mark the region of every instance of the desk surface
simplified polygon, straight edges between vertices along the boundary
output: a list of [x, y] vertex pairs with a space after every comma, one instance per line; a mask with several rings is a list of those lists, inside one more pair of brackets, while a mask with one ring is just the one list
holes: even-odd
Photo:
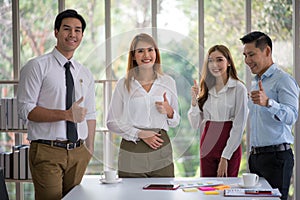
[[[159, 199], [168, 200], [180, 200], [185, 199], [194, 200], [209, 200], [233, 199], [236, 200], [280, 200], [280, 198], [275, 198], [267, 197], [263, 198], [249, 197], [224, 197], [222, 192], [218, 195], [205, 195], [202, 191], [192, 192], [184, 192], [181, 188], [174, 191], [160, 190], [144, 190], [141, 188], [147, 184], [154, 183], [172, 183], [203, 182], [222, 181], [224, 184], [229, 185], [233, 188], [239, 188], [238, 184], [242, 182], [241, 178], [123, 178], [120, 183], [108, 184], [104, 184], [99, 181], [100, 177], [99, 175], [85, 175], [81, 183], [81, 184], [73, 188], [62, 200], [85, 200], [83, 199], [92, 200], [96, 200], [101, 199], [106, 200], [122, 200], [126, 199], [135, 200], [161, 200]], [[264, 188], [267, 189], [271, 188], [267, 181], [261, 177], [259, 183], [261, 184], [260, 188]]]

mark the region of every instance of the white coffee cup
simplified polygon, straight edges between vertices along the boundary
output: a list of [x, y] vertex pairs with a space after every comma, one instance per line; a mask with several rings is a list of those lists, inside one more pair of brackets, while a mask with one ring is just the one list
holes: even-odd
[[259, 176], [253, 173], [244, 173], [242, 174], [243, 182], [244, 186], [246, 187], [250, 187], [254, 186], [258, 183], [259, 179]]
[[113, 181], [117, 179], [117, 171], [115, 170], [106, 170], [105, 172], [104, 170], [101, 176], [102, 179], [108, 181]]

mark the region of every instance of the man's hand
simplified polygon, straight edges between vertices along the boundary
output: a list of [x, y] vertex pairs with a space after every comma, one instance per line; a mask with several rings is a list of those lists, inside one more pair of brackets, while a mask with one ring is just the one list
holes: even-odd
[[257, 104], [261, 106], [267, 106], [268, 104], [268, 99], [269, 99], [264, 90], [262, 85], [262, 81], [261, 80], [258, 82], [259, 88], [259, 90], [255, 91], [251, 91], [251, 92], [250, 96], [254, 104]]
[[79, 123], [83, 121], [85, 118], [87, 111], [87, 109], [78, 105], [81, 103], [82, 103], [84, 98], [82, 96], [79, 100], [73, 103], [71, 108], [68, 110], [70, 119], [67, 119], [67, 121], [71, 121], [75, 123]]

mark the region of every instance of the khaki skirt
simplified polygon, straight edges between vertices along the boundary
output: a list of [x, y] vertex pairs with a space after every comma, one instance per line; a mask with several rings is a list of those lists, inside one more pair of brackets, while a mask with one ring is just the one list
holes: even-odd
[[155, 150], [151, 148], [142, 140], [141, 140], [136, 143], [122, 139], [120, 147], [118, 165], [119, 177], [174, 177], [174, 169], [172, 151], [172, 147], [169, 136], [165, 130], [150, 129], [161, 134], [161, 139], [164, 141], [162, 146], [158, 149]]

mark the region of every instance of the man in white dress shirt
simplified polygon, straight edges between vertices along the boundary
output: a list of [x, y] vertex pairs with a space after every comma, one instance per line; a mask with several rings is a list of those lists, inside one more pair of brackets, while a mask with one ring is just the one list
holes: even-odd
[[[80, 183], [93, 152], [96, 121], [94, 82], [93, 76], [89, 70], [73, 59], [73, 54], [81, 42], [86, 24], [84, 19], [74, 10], [66, 10], [57, 15], [55, 22], [54, 33], [57, 40], [57, 44], [52, 52], [38, 57], [28, 61], [21, 70], [17, 96], [18, 102], [18, 112], [20, 117], [28, 121], [28, 139], [31, 141], [29, 159], [33, 182], [35, 190], [35, 200], [60, 199], [76, 185]], [[70, 69], [73, 79], [75, 91], [75, 100], [70, 109], [66, 109], [66, 91], [65, 64], [70, 62]], [[77, 128], [78, 140], [73, 142], [68, 141], [66, 126], [67, 122], [76, 123]]]

